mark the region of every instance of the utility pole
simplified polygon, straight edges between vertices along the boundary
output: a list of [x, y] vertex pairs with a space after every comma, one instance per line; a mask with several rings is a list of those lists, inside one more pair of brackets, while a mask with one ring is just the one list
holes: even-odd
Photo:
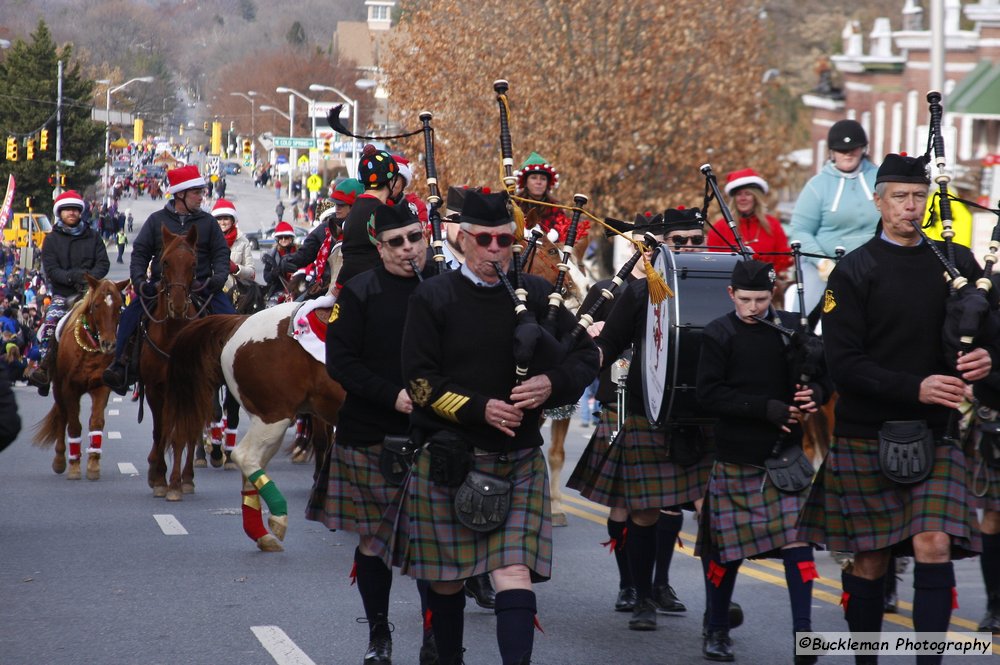
[[61, 158], [61, 134], [62, 130], [61, 119], [62, 92], [63, 82], [63, 62], [61, 59], [58, 63], [57, 105], [57, 114], [56, 118], [57, 122], [56, 133], [55, 156], [55, 187], [53, 195], [53, 199], [62, 193], [60, 172]]

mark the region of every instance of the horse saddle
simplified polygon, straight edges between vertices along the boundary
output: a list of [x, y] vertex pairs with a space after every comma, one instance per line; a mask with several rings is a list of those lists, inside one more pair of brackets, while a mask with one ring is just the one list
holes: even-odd
[[319, 298], [303, 302], [294, 309], [291, 314], [289, 328], [287, 334], [301, 344], [306, 351], [321, 363], [325, 363], [325, 344], [326, 332], [331, 315], [335, 312], [335, 297], [331, 295], [324, 295]]

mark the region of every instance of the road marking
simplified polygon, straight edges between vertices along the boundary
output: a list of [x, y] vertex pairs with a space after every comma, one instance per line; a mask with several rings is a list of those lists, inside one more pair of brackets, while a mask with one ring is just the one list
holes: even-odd
[[173, 515], [165, 514], [154, 514], [153, 516], [160, 528], [165, 535], [188, 535], [187, 531]]
[[107, 436], [108, 440], [116, 439], [114, 440], [119, 440], [123, 437], [121, 437], [121, 433], [116, 431], [108, 431]]
[[283, 630], [276, 626], [252, 626], [251, 630], [262, 645], [269, 653], [278, 665], [316, 665], [314, 661], [305, 654], [287, 635]]
[[117, 409], [109, 409], [108, 411], [108, 415], [112, 416], [116, 416], [120, 415], [120, 411]]
[[[776, 561], [762, 560], [744, 560], [739, 573], [777, 586], [787, 588], [783, 564]], [[562, 497], [562, 507], [565, 512], [600, 525], [606, 525], [607, 516], [610, 512], [608, 508], [583, 498], [564, 493]], [[841, 602], [841, 585], [820, 578], [814, 581], [837, 592], [833, 594], [818, 588], [814, 582], [813, 600], [821, 600], [833, 605], [839, 606]], [[683, 545], [675, 546], [675, 551], [696, 559], [694, 552], [695, 536], [681, 532], [681, 541], [688, 541]], [[979, 625], [972, 621], [952, 615], [951, 620], [951, 627], [973, 632]], [[884, 614], [884, 620], [913, 630], [913, 624], [910, 618], [897, 614]], [[897, 606], [901, 610], [906, 610], [912, 613], [912, 603], [899, 601]], [[781, 576], [771, 574], [768, 569], [781, 572]], [[567, 504], [566, 501], [586, 508], [581, 509]], [[1000, 641], [994, 640], [994, 644], [1000, 644]]]
[[124, 475], [138, 475], [138, 471], [134, 464], [125, 462], [119, 462], [118, 466], [120, 473]]
[[121, 397], [113, 397], [112, 399], [112, 403], [113, 402], [119, 403], [123, 401], [123, 398]]

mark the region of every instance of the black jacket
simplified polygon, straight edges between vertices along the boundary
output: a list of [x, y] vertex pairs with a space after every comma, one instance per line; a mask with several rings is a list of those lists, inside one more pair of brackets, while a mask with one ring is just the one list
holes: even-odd
[[85, 274], [89, 274], [98, 279], [102, 279], [108, 274], [110, 263], [104, 243], [97, 232], [88, 227], [79, 235], [75, 236], [68, 233], [61, 225], [57, 225], [46, 237], [42, 247], [42, 264], [44, 272], [54, 294], [65, 297], [73, 295], [86, 287]]
[[21, 429], [21, 421], [16, 400], [8, 376], [7, 364], [4, 360], [0, 360], [0, 451], [4, 450], [16, 439]]
[[162, 226], [177, 235], [185, 235], [192, 226], [197, 227], [197, 243], [196, 247], [197, 261], [195, 276], [197, 280], [207, 283], [209, 293], [215, 293], [221, 290], [229, 274], [230, 250], [215, 218], [201, 209], [192, 215], [180, 216], [175, 209], [171, 200], [161, 209], [151, 214], [141, 228], [133, 244], [130, 267], [130, 275], [134, 285], [138, 285], [147, 280], [147, 269], [152, 261], [151, 281], [155, 282], [160, 280], [160, 256], [163, 249]]

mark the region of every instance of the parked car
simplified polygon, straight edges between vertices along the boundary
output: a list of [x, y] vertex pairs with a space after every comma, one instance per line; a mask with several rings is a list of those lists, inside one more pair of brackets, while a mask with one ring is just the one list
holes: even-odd
[[241, 174], [242, 168], [240, 164], [236, 162], [226, 162], [222, 164], [226, 175], [232, 175]]
[[[253, 250], [259, 250], [263, 247], [271, 247], [276, 243], [273, 235], [276, 225], [272, 225], [268, 229], [261, 231], [252, 231], [245, 234]], [[302, 240], [309, 234], [310, 230], [297, 226], [293, 226], [296, 245], [301, 244]]]

